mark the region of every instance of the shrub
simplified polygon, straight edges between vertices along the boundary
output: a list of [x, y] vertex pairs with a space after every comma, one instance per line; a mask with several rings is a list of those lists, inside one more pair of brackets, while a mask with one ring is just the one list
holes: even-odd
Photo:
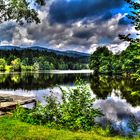
[[60, 109], [61, 109], [61, 121], [62, 125], [63, 125], [69, 128], [70, 129], [75, 129], [73, 130], [82, 129], [87, 130], [92, 128], [95, 123], [95, 118], [102, 115], [101, 111], [98, 109], [94, 109], [93, 106], [94, 100], [91, 96], [91, 94], [89, 86], [85, 85], [87, 84], [81, 80], [77, 80], [75, 83], [76, 88], [72, 89], [64, 90], [61, 88], [62, 94], [63, 92], [63, 98], [62, 96], [63, 102]]
[[81, 80], [77, 80], [75, 83], [75, 88], [67, 88], [67, 91], [62, 88], [60, 88], [62, 92], [62, 102], [58, 102], [58, 100], [52, 95], [46, 98], [46, 104], [47, 105], [43, 106], [39, 103], [35, 108], [27, 112], [26, 113], [25, 109], [21, 108], [18, 107], [16, 111], [15, 112], [15, 117], [22, 120], [23, 121], [34, 124], [46, 124], [49, 126], [59, 126], [64, 127], [71, 130], [79, 130], [77, 129], [89, 130], [94, 126], [95, 122], [95, 118], [103, 115], [99, 109], [97, 109], [93, 108], [94, 99], [91, 96], [90, 90], [86, 83]]

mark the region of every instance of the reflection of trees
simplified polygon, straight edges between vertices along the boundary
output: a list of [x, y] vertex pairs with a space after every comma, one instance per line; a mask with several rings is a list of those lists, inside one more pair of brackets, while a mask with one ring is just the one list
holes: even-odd
[[38, 79], [39, 77], [39, 73], [34, 73], [33, 75], [34, 79]]
[[8, 75], [6, 74], [0, 74], [0, 83], [4, 83], [6, 80]]
[[18, 74], [13, 75], [11, 77], [11, 81], [13, 81], [15, 83], [20, 83], [21, 76]]
[[[21, 73], [19, 74], [1, 74], [0, 77], [0, 89], [20, 89], [31, 90], [44, 89], [55, 86], [56, 85], [64, 85], [69, 84], [67, 85], [73, 84], [73, 83], [76, 79], [78, 77], [85, 80], [89, 80], [89, 75], [77, 74], [71, 74], [67, 75], [61, 74], [56, 75], [52, 74], [41, 74], [25, 73]], [[105, 99], [112, 93], [113, 89], [117, 91], [121, 91], [121, 96], [122, 98], [127, 100], [127, 102], [131, 103], [133, 106], [140, 105], [140, 82], [126, 78], [118, 77], [112, 77], [102, 76], [98, 77], [94, 76], [91, 76], [90, 79], [91, 88], [96, 95], [98, 99]]]
[[120, 91], [122, 92], [122, 97], [126, 99], [127, 101], [133, 105], [133, 106], [140, 105], [140, 81], [132, 80], [126, 78], [125, 80], [124, 78], [124, 81], [125, 85], [120, 87]]
[[96, 97], [99, 98], [105, 99], [112, 91], [111, 80], [107, 77], [100, 77], [102, 76], [98, 77], [100, 76], [95, 77], [97, 76], [92, 76], [92, 78], [90, 80], [91, 85], [91, 89], [92, 89], [94, 94], [96, 94]]
[[121, 96], [122, 98], [127, 100], [127, 102], [128, 102], [134, 106], [140, 105], [140, 82], [134, 80], [128, 79], [130, 78], [116, 77], [104, 77], [106, 76], [94, 77], [92, 76], [90, 80], [91, 86], [91, 88], [96, 96], [98, 97], [96, 98], [102, 99], [106, 99], [110, 94], [113, 90], [113, 89], [116, 90], [121, 91]]
[[77, 77], [81, 77], [82, 79], [86, 80], [90, 77], [88, 75], [84, 75], [76, 74], [77, 75], [72, 74], [68, 75], [60, 74], [53, 75], [55, 74], [47, 74], [39, 73], [41, 74], [31, 73], [21, 73], [17, 74], [9, 74], [2, 76], [0, 76], [0, 89], [21, 89], [30, 90], [45, 89], [49, 87], [52, 87], [56, 85], [62, 85], [71, 84], [75, 81]]

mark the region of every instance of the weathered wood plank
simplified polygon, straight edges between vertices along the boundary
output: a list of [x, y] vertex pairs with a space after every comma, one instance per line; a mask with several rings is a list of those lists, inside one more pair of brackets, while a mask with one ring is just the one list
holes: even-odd
[[4, 115], [5, 113], [1, 111], [0, 112], [0, 116]]
[[0, 102], [5, 102], [10, 101], [10, 102], [14, 100], [12, 98], [0, 96]]
[[9, 100], [10, 101], [0, 102], [0, 109], [11, 108], [16, 107], [19, 103], [19, 105], [23, 105], [31, 103], [36, 103], [36, 99], [33, 97], [28, 97], [13, 95], [0, 95], [1, 97], [13, 99], [11, 101]]

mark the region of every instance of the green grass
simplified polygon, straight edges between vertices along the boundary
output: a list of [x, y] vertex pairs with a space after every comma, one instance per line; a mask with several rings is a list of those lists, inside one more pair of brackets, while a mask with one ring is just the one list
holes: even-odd
[[[22, 122], [15, 120], [11, 117], [1, 117], [0, 120], [0, 140], [25, 140], [23, 139], [29, 140], [33, 139], [34, 140], [123, 140], [128, 139], [130, 140], [130, 138], [116, 137], [107, 137], [107, 136], [106, 132], [99, 128], [89, 132], [73, 132], [65, 130], [58, 130], [46, 128], [45, 126], [40, 126], [32, 125]], [[138, 137], [134, 139], [136, 140], [140, 140], [140, 137]]]

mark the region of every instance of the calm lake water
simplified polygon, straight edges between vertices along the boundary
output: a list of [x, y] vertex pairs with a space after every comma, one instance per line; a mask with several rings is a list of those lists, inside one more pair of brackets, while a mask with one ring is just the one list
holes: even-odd
[[[60, 74], [53, 73], [55, 74], [47, 73], [14, 73], [12, 74], [0, 74], [0, 94], [10, 94], [26, 96], [32, 96], [43, 103], [44, 103], [44, 96], [48, 96], [49, 95], [51, 90], [53, 90], [54, 94], [60, 99], [61, 98], [61, 94], [59, 89], [58, 86], [61, 86], [66, 87], [64, 86], [73, 87], [74, 85], [74, 81], [79, 77], [87, 82], [91, 88], [91, 91], [96, 99], [94, 105], [94, 107], [101, 108], [101, 109], [105, 115], [105, 116], [101, 118], [97, 118], [97, 121], [101, 122], [103, 126], [109, 121], [110, 121], [112, 125], [115, 129], [124, 133], [125, 134], [129, 133], [132, 130], [129, 128], [129, 124], [128, 122], [133, 118], [134, 123], [140, 124], [140, 82], [127, 78], [119, 77], [121, 76], [113, 77], [108, 77], [104, 76], [100, 77], [96, 77], [89, 73], [83, 73], [79, 74], [77, 73], [73, 74], [71, 73], [67, 74], [66, 72], [65, 74], [59, 73]], [[139, 127], [137, 131], [140, 131]]]

